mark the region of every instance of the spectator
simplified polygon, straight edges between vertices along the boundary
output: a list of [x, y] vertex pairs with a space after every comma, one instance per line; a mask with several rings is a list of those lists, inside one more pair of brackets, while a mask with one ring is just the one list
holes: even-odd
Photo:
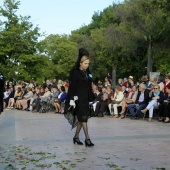
[[132, 116], [132, 119], [139, 119], [139, 117], [141, 114], [141, 110], [145, 108], [147, 105], [149, 101], [149, 93], [147, 89], [146, 91], [146, 85], [144, 84], [140, 84], [139, 87], [139, 91], [137, 95], [137, 97], [135, 103], [136, 104], [132, 104], [128, 105], [128, 109], [130, 112]]
[[30, 80], [30, 82], [27, 87], [30, 87], [32, 89], [34, 86], [34, 81], [32, 80]]
[[54, 101], [57, 100], [60, 93], [59, 89], [58, 89], [57, 85], [53, 85], [52, 89], [51, 98], [51, 105], [54, 106]]
[[33, 94], [31, 87], [27, 87], [27, 93], [24, 95], [22, 100], [20, 100], [21, 106], [22, 106], [22, 110], [25, 110], [26, 109], [28, 105], [27, 104], [28, 100], [30, 100], [32, 98]]
[[101, 93], [103, 86], [103, 85], [102, 81], [99, 79], [97, 83], [98, 89]]
[[21, 88], [17, 86], [15, 86], [16, 92], [15, 90], [14, 98], [10, 98], [9, 100], [7, 109], [12, 109], [13, 108], [15, 103], [17, 102], [15, 101], [19, 98], [17, 97], [20, 97], [21, 93]]
[[112, 77], [109, 72], [107, 75], [107, 77], [110, 83], [112, 82]]
[[147, 80], [146, 87], [149, 91], [152, 90], [151, 87], [154, 82], [155, 84], [155, 78], [153, 77], [152, 76], [148, 82]]
[[111, 85], [109, 86], [107, 86], [107, 88], [106, 92], [108, 93], [108, 97], [107, 104], [108, 106], [111, 102], [111, 98], [114, 97], [114, 93], [111, 87]]
[[100, 93], [100, 94], [97, 100], [98, 100], [95, 111], [95, 115], [99, 115], [99, 114], [103, 116], [107, 111], [107, 108], [108, 104], [107, 105], [108, 97], [108, 93], [107, 88], [108, 90], [110, 86], [111, 88], [110, 84], [109, 86], [105, 87], [102, 88], [102, 93]]
[[167, 85], [166, 88], [166, 92], [163, 103], [159, 106], [158, 111], [159, 109], [159, 117], [160, 115], [159, 121], [164, 121], [164, 123], [169, 123], [170, 121], [170, 85]]
[[126, 78], [124, 78], [122, 84], [123, 87], [124, 85], [127, 89], [128, 85], [128, 79]]
[[151, 100], [145, 109], [141, 110], [141, 112], [145, 115], [148, 110], [149, 110], [149, 117], [148, 122], [151, 122], [152, 121], [153, 113], [154, 108], [158, 108], [159, 105], [162, 104], [162, 103], [164, 99], [164, 95], [162, 91], [160, 91], [160, 87], [159, 85], [155, 85], [153, 89], [155, 90], [152, 92]]
[[108, 85], [112, 85], [111, 84], [110, 80], [106, 77], [105, 78], [104, 86], [107, 87]]
[[170, 86], [170, 74], [165, 76], [164, 89], [164, 94], [166, 94], [166, 88], [169, 84]]
[[122, 85], [121, 90], [123, 93], [125, 97], [126, 97], [126, 96], [128, 93], [128, 91], [127, 91], [125, 86], [123, 86]]
[[66, 95], [67, 95], [65, 91], [65, 87], [63, 86], [61, 86], [60, 91], [60, 93], [57, 100], [54, 101], [54, 106], [56, 110], [55, 113], [61, 113], [61, 103], [65, 101], [66, 97]]
[[124, 79], [119, 78], [118, 81], [118, 85], [121, 86], [122, 86], [123, 80]]
[[61, 86], [63, 86], [62, 82], [63, 84], [63, 81], [62, 80], [58, 80], [58, 84], [57, 85], [59, 90]]
[[[8, 106], [8, 103], [10, 98], [14, 98], [15, 90], [14, 92], [13, 88], [10, 88], [10, 92], [8, 97], [5, 99], [4, 100], [6, 106]], [[10, 85], [9, 87], [11, 87]]]
[[128, 93], [129, 93], [127, 98], [124, 99], [122, 103], [122, 110], [120, 114], [121, 114], [121, 119], [123, 119], [125, 115], [124, 115], [128, 105], [131, 104], [135, 103], [137, 95], [137, 91], [136, 86], [133, 86], [132, 89], [129, 85], [128, 90], [129, 88]]
[[31, 99], [30, 100], [29, 107], [27, 107], [27, 111], [32, 111], [33, 110], [33, 106], [32, 106], [35, 100], [39, 97], [40, 97], [40, 88], [38, 87], [35, 88], [35, 93], [33, 93], [33, 95]]
[[48, 99], [50, 99], [51, 92], [50, 91], [50, 87], [46, 87], [45, 89], [45, 93], [43, 95], [36, 99], [35, 104], [34, 102], [35, 106], [34, 104], [35, 109], [31, 112], [38, 112], [41, 106], [40, 107], [40, 102], [47, 102]]
[[101, 102], [101, 98], [102, 94], [103, 93], [99, 92], [99, 90], [97, 86], [93, 86], [93, 91], [95, 98], [95, 100], [94, 100], [92, 105], [93, 107], [94, 112], [97, 113], [98, 113], [98, 110], [96, 110], [96, 106], [100, 104], [98, 103]]
[[19, 110], [21, 110], [21, 102], [20, 102], [24, 97], [27, 93], [26, 89], [27, 88], [23, 87], [21, 89], [21, 95], [17, 98], [15, 108]]
[[160, 91], [164, 91], [164, 81], [163, 77], [159, 77], [158, 80], [158, 82], [157, 82], [160, 87]]
[[3, 97], [4, 95], [3, 100], [3, 105], [5, 109], [6, 107], [6, 105], [5, 98], [6, 100], [11, 92], [11, 89], [10, 88], [6, 88], [6, 92], [5, 90]]
[[128, 79], [128, 86], [132, 86], [131, 87], [134, 85], [133, 76], [129, 76]]
[[[122, 91], [120, 90], [122, 90], [121, 86], [116, 86], [115, 91], [114, 97], [111, 98], [111, 100], [112, 102], [108, 105], [111, 116], [109, 117], [118, 118], [118, 111], [117, 107], [120, 106], [122, 106], [123, 98], [124, 100], [124, 95]], [[112, 109], [112, 103], [113, 104], [114, 114], [111, 109]]]

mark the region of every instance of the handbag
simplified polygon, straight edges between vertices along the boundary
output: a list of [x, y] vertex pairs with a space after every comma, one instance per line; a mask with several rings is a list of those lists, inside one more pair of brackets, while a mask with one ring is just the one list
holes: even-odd
[[111, 103], [114, 104], [119, 104], [123, 101], [120, 101], [112, 100]]
[[72, 129], [76, 127], [78, 122], [77, 116], [75, 115], [73, 106], [70, 106], [66, 111], [65, 109], [64, 115], [67, 120], [68, 120], [69, 124], [73, 125], [72, 126]]

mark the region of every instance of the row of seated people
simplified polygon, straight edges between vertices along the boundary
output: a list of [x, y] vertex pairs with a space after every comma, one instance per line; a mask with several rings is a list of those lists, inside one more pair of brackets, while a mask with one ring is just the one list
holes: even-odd
[[52, 88], [47, 87], [44, 89], [43, 87], [39, 87], [31, 88], [30, 87], [26, 88], [22, 87], [14, 87], [14, 91], [12, 88], [7, 89], [5, 93], [4, 94], [4, 108], [11, 109], [15, 108], [16, 109], [20, 110], [24, 110], [36, 112], [40, 112], [39, 111], [44, 103], [45, 106], [48, 103], [51, 108], [54, 108], [55, 112], [56, 113], [60, 113], [62, 112], [61, 107], [61, 103], [65, 100], [66, 96], [65, 87], [63, 86], [61, 86], [59, 90], [57, 86], [53, 86]]
[[[120, 113], [120, 117], [122, 120], [125, 116], [125, 113], [127, 113], [127, 109], [130, 113], [132, 119], [139, 119], [139, 117], [143, 114], [145, 115], [148, 110], [149, 114], [149, 118], [148, 121], [151, 122], [153, 116], [153, 112], [155, 108], [158, 109], [159, 117], [159, 121], [170, 122], [170, 85], [166, 85], [166, 91], [165, 95], [160, 89], [160, 86], [157, 84], [152, 84], [150, 92], [147, 88], [146, 85], [142, 83], [137, 88], [135, 85], [131, 87], [128, 87], [128, 92], [125, 90], [120, 86], [116, 86], [115, 90], [115, 94], [111, 89], [111, 86], [107, 86], [107, 87], [102, 89], [102, 93], [99, 92], [98, 87], [95, 86], [93, 89], [95, 94], [96, 98], [94, 102], [93, 107], [94, 110], [96, 115], [101, 112], [104, 114], [109, 110], [110, 117], [113, 118], [118, 118]], [[118, 107], [121, 107], [121, 111], [118, 115]]]

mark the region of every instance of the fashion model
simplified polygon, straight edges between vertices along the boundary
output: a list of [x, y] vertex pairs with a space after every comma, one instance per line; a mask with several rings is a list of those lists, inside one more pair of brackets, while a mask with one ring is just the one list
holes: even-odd
[[[65, 113], [66, 113], [70, 105], [75, 106], [74, 111], [75, 115], [78, 119], [75, 136], [74, 135], [73, 141], [74, 145], [76, 143], [79, 145], [83, 145], [79, 138], [79, 134], [82, 127], [83, 128], [85, 136], [85, 146], [94, 146], [94, 145], [91, 141], [88, 132], [88, 128], [87, 123], [89, 116], [89, 102], [93, 101], [94, 99], [94, 95], [92, 91], [92, 76], [89, 70], [89, 54], [87, 50], [82, 48], [80, 49], [79, 50], [79, 54], [78, 59], [74, 66], [70, 72], [70, 76], [69, 79], [70, 83], [69, 86], [66, 100], [65, 105]], [[73, 100], [76, 95], [77, 99], [77, 101]]]

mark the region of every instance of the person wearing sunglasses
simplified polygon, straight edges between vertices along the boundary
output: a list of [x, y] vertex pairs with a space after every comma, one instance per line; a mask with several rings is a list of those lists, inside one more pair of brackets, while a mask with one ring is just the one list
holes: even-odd
[[165, 123], [170, 123], [170, 85], [167, 85], [166, 89], [166, 93], [162, 104], [160, 105], [158, 109], [160, 118], [159, 119], [160, 123], [162, 121]]
[[145, 109], [144, 109], [140, 111], [144, 114], [146, 114], [146, 113], [149, 109], [149, 117], [148, 122], [151, 122], [152, 121], [153, 113], [154, 108], [158, 108], [159, 105], [163, 103], [164, 97], [164, 95], [162, 91], [160, 91], [160, 87], [159, 85], [155, 85], [152, 92], [151, 99], [151, 100]]

